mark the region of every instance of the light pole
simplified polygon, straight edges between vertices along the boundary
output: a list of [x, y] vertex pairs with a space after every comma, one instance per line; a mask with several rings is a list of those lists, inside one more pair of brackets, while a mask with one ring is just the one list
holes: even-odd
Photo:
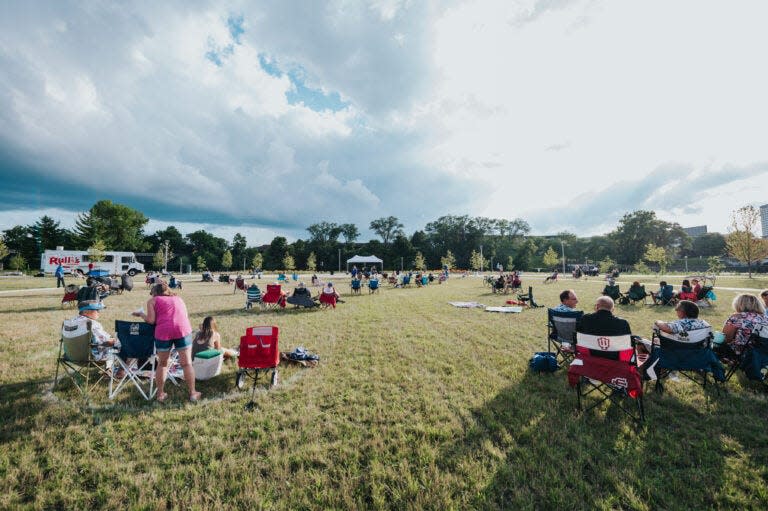
[[565, 244], [563, 240], [561, 240], [562, 263], [563, 270], [563, 274], [567, 273], [566, 272], [566, 263], [564, 249], [564, 244]]
[[688, 273], [688, 256], [686, 255], [684, 256], [685, 262], [685, 272]]
[[163, 244], [164, 254], [164, 259], [163, 272], [166, 273], [167, 271], [168, 256], [169, 246], [169, 240], [165, 240], [161, 243]]

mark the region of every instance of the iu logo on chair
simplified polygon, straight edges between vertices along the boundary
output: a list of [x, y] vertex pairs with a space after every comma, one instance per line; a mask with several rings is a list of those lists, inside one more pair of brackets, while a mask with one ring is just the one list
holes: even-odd
[[610, 339], [607, 337], [598, 337], [597, 342], [598, 346], [603, 350], [607, 350], [609, 348], [610, 344]]

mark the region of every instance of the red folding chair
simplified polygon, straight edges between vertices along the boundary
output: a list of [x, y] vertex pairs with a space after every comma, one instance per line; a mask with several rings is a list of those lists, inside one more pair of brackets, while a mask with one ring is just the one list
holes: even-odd
[[337, 299], [335, 294], [327, 293], [322, 293], [321, 291], [319, 301], [322, 306], [327, 308], [329, 306], [334, 308], [336, 307]]
[[251, 400], [246, 406], [246, 409], [251, 409], [256, 405], [254, 400], [258, 379], [262, 373], [266, 375], [271, 371], [270, 388], [276, 386], [278, 382], [278, 368], [280, 357], [278, 346], [278, 326], [255, 326], [247, 329], [246, 334], [240, 338], [240, 346], [238, 360], [238, 369], [236, 377], [236, 387], [241, 390], [245, 387], [246, 380], [250, 378], [253, 382]]
[[268, 284], [266, 293], [262, 297], [262, 307], [267, 308], [275, 308], [279, 307], [284, 308], [286, 305], [286, 298], [281, 289], [281, 285], [277, 284]]

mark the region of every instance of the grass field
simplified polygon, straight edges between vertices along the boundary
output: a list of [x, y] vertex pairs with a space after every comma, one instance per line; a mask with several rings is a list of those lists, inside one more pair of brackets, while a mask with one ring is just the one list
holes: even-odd
[[[255, 509], [706, 509], [765, 509], [768, 505], [768, 399], [763, 389], [736, 377], [721, 396], [684, 381], [668, 383], [664, 395], [646, 394], [646, 423], [640, 427], [608, 405], [581, 416], [575, 412], [576, 398], [563, 372], [537, 376], [526, 369], [531, 354], [546, 348], [546, 309], [527, 310], [520, 314], [497, 314], [450, 307], [448, 301], [473, 301], [500, 306], [507, 297], [492, 294], [479, 278], [467, 277], [424, 288], [390, 289], [385, 285], [377, 295], [349, 296], [348, 280], [336, 281], [346, 301], [334, 310], [243, 311], [244, 296], [225, 284], [186, 282], [182, 293], [195, 326], [208, 314], [217, 318], [225, 345], [235, 346], [248, 325], [279, 325], [282, 352], [301, 345], [322, 357], [316, 369], [282, 367], [279, 387], [258, 392], [255, 411], [243, 410], [251, 394], [233, 389], [236, 364], [226, 363], [222, 376], [197, 384], [205, 398], [198, 404], [186, 403], [186, 390], [169, 385], [170, 401], [163, 405], [141, 400], [136, 392], [124, 392], [112, 403], [104, 392], [85, 407], [70, 386], [51, 393], [61, 320], [76, 313], [60, 309], [60, 291], [0, 292], [0, 444], [0, 509], [217, 509], [228, 507]], [[539, 276], [524, 279], [542, 304], [554, 306], [562, 288], [573, 287], [588, 310], [605, 283], [600, 280], [543, 285]], [[149, 294], [142, 283], [131, 292], [109, 297], [101, 321], [109, 330], [147, 300]], [[617, 313], [629, 320], [634, 333], [649, 336], [653, 319], [673, 319], [671, 308], [619, 305]], [[718, 289], [716, 306], [701, 313], [717, 329], [728, 316], [734, 291]], [[720, 278], [717, 286], [762, 288], [766, 281]], [[0, 280], [0, 289], [52, 286], [53, 279], [27, 279], [26, 287]], [[659, 279], [645, 276], [649, 288]]]

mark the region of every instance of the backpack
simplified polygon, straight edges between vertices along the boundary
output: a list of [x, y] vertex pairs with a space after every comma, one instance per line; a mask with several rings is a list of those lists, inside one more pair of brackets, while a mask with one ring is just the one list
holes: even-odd
[[549, 352], [536, 352], [529, 362], [529, 365], [532, 371], [537, 373], [548, 372], [555, 372], [558, 368], [557, 360], [555, 353]]

